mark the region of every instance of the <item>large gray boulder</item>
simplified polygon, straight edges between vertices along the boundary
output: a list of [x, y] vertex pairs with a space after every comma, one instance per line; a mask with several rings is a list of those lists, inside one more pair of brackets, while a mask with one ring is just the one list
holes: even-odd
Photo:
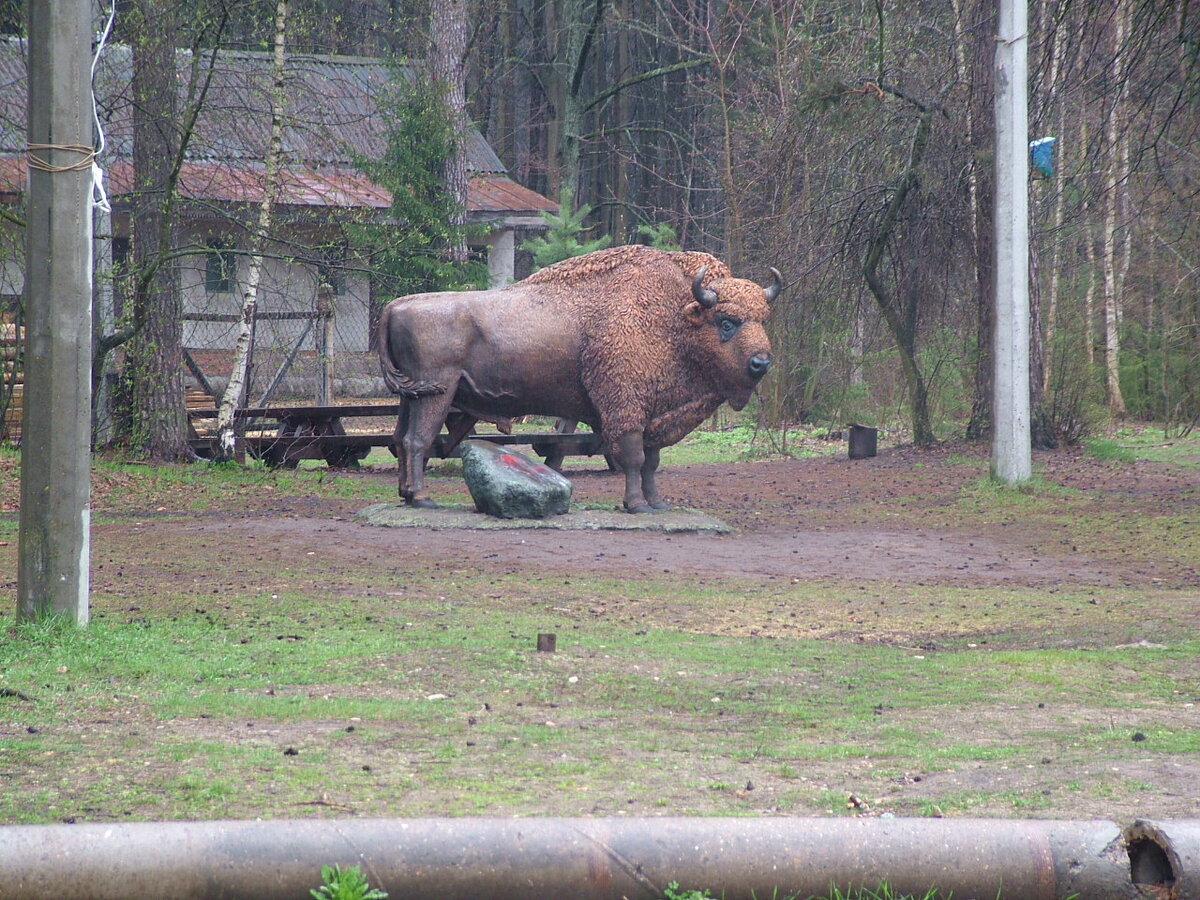
[[459, 452], [462, 461], [464, 478], [477, 510], [499, 518], [546, 518], [568, 512], [572, 493], [571, 481], [544, 464], [503, 446], [484, 440], [467, 440], [460, 445]]

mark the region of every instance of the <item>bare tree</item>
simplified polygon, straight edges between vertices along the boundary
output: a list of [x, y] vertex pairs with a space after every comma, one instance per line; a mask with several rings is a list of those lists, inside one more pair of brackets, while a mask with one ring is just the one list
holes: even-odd
[[259, 205], [258, 220], [253, 232], [252, 247], [232, 370], [221, 401], [218, 416], [218, 458], [228, 460], [234, 458], [236, 446], [234, 413], [244, 392], [249, 358], [253, 338], [259, 288], [262, 274], [264, 250], [272, 228], [274, 201], [281, 155], [285, 96], [284, 80], [288, 0], [278, 0], [276, 5], [272, 71], [270, 142], [266, 158], [262, 197]]
[[1112, 31], [1113, 52], [1111, 61], [1112, 79], [1115, 89], [1110, 100], [1107, 133], [1107, 170], [1105, 174], [1105, 215], [1103, 229], [1103, 307], [1105, 362], [1104, 384], [1110, 412], [1115, 416], [1124, 416], [1126, 409], [1120, 383], [1120, 350], [1121, 290], [1116, 232], [1122, 210], [1128, 165], [1128, 124], [1125, 120], [1128, 84], [1126, 37], [1129, 29], [1130, 0], [1117, 0]]
[[886, 202], [869, 231], [862, 266], [863, 275], [896, 341], [910, 397], [913, 439], [916, 444], [931, 444], [935, 439], [929, 412], [927, 382], [917, 356], [919, 291], [901, 281], [891, 286], [881, 275], [880, 265], [896, 238], [895, 232], [907, 200], [918, 182], [918, 174], [928, 147], [932, 119], [936, 109], [933, 105], [907, 97], [920, 112], [914, 125], [907, 158], [903, 169], [886, 192]]
[[94, 336], [92, 368], [93, 396], [100, 396], [97, 386], [110, 353], [127, 344], [122, 411], [117, 418], [117, 439], [134, 451], [161, 460], [183, 459], [187, 454], [182, 380], [180, 376], [181, 298], [176, 264], [181, 254], [174, 240], [180, 205], [179, 180], [184, 160], [211, 82], [214, 55], [198, 52], [206, 42], [218, 42], [229, 20], [225, 4], [191, 22], [193, 42], [184, 106], [179, 108], [176, 69], [177, 11], [172, 0], [136, 0], [123, 23], [132, 49], [133, 67], [132, 100], [134, 124], [134, 189], [130, 201], [133, 224], [133, 260], [124, 273], [130, 308], [114, 330]]
[[961, 52], [972, 61], [969, 67], [962, 65], [958, 68], [968, 95], [961, 111], [967, 128], [966, 143], [968, 150], [966, 165], [971, 243], [971, 290], [974, 325], [972, 338], [974, 369], [971, 376], [972, 394], [970, 415], [965, 427], [966, 437], [973, 439], [983, 439], [991, 434], [992, 422], [993, 376], [992, 341], [995, 313], [994, 282], [994, 229], [993, 225], [994, 183], [991, 166], [986, 164], [994, 147], [993, 68], [995, 45], [994, 5], [986, 0], [973, 0], [964, 11], [960, 41], [965, 47]]

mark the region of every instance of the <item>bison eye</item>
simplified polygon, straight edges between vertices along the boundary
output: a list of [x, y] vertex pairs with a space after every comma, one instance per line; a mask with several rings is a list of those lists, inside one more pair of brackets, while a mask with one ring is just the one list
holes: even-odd
[[727, 341], [731, 339], [742, 324], [741, 320], [726, 316], [720, 318], [716, 323], [721, 341]]

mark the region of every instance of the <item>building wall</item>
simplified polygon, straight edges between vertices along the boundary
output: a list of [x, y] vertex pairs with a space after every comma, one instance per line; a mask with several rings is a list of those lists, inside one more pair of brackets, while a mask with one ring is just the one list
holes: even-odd
[[[290, 248], [285, 243], [270, 246], [264, 261], [257, 302], [256, 350], [290, 352], [310, 324], [307, 319], [275, 320], [270, 317], [273, 313], [306, 313], [316, 310], [318, 274], [316, 266], [285, 258]], [[181, 283], [184, 310], [183, 345], [200, 350], [234, 349], [239, 321], [198, 321], [187, 317], [201, 315], [240, 316], [251, 260], [232, 238], [227, 238], [237, 267], [228, 292], [210, 289], [206, 284], [207, 253], [186, 257], [181, 266]], [[368, 278], [344, 269], [334, 281], [338, 289], [333, 296], [334, 320], [332, 351], [337, 352], [365, 352], [369, 349], [370, 327], [370, 288]], [[194, 226], [184, 237], [185, 242], [204, 245], [218, 235], [202, 226]], [[316, 327], [309, 327], [300, 346], [301, 351], [316, 350]], [[296, 243], [311, 239], [311, 234]]]
[[[256, 390], [263, 390], [295, 350], [294, 357], [275, 396], [307, 397], [320, 373], [318, 356], [320, 320], [271, 318], [270, 314], [312, 312], [317, 302], [318, 270], [314, 264], [289, 258], [301, 248], [328, 242], [332, 229], [298, 225], [288, 241], [269, 247], [259, 289], [252, 376]], [[236, 235], [220, 222], [187, 219], [179, 236], [180, 245], [203, 248], [213, 239], [222, 239], [234, 253], [236, 268], [228, 291], [211, 291], [206, 283], [208, 259], [204, 250], [182, 258], [179, 264], [184, 313], [183, 344], [215, 389], [221, 389], [227, 376], [237, 338], [243, 292], [248, 278], [250, 261], [244, 251], [245, 232]], [[329, 354], [339, 395], [348, 396], [386, 395], [371, 344], [371, 282], [350, 259], [337, 278]], [[23, 231], [0, 222], [0, 315], [18, 302], [23, 286], [24, 252]], [[502, 225], [487, 241], [490, 284], [498, 286], [514, 280], [514, 231]], [[128, 216], [114, 215], [112, 231], [119, 239], [128, 237]], [[98, 308], [112, 305], [111, 293], [97, 298]], [[228, 321], [200, 321], [192, 316], [222, 316]]]
[[24, 251], [23, 239], [25, 231], [7, 223], [0, 223], [0, 316], [8, 314], [22, 292], [23, 286]]

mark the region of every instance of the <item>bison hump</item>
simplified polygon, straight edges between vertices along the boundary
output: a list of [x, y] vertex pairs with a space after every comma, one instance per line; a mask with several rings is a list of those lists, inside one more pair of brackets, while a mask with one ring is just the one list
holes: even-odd
[[569, 258], [545, 267], [527, 278], [524, 283], [535, 284], [567, 285], [604, 277], [626, 266], [647, 265], [666, 257], [666, 252], [640, 245], [624, 245]]

